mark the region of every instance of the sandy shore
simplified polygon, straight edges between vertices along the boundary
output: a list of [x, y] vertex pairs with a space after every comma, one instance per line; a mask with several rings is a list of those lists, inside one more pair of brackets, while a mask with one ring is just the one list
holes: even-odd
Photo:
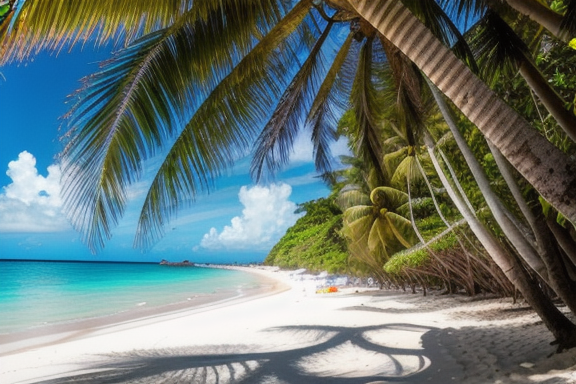
[[508, 299], [473, 298], [435, 295], [425, 297], [408, 293], [351, 288], [328, 294], [316, 294], [314, 283], [299, 281], [287, 273], [251, 268], [247, 270], [275, 279], [265, 291], [213, 304], [103, 323], [59, 328], [56, 332], [22, 338], [0, 340], [0, 383], [246, 383], [279, 384], [298, 383], [511, 383], [576, 383], [576, 350], [554, 355], [550, 335], [535, 315], [522, 303], [514, 304]]

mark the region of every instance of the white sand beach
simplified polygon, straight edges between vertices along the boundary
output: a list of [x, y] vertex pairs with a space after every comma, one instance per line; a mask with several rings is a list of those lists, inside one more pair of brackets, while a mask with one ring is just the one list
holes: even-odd
[[316, 294], [314, 283], [299, 281], [285, 272], [266, 269], [245, 268], [252, 272], [264, 274], [278, 281], [265, 292], [235, 300], [200, 307], [150, 315], [109, 324], [92, 324], [83, 328], [63, 327], [56, 333], [11, 340], [0, 344], [0, 383], [267, 383], [427, 383], [576, 383], [576, 349], [554, 355], [555, 347], [548, 345], [552, 338], [536, 316], [522, 303], [513, 304], [511, 299], [419, 294], [363, 288], [345, 288], [336, 293]]

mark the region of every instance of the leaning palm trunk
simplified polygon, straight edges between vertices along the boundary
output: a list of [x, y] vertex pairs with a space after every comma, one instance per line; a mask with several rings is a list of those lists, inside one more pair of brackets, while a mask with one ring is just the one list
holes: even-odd
[[546, 281], [548, 281], [548, 274], [545, 266], [540, 257], [535, 250], [509, 218], [501, 202], [491, 188], [490, 183], [481, 166], [477, 160], [463, 137], [459, 131], [447, 104], [435, 86], [427, 80], [430, 88], [438, 106], [454, 138], [456, 143], [468, 166], [486, 202], [496, 221], [506, 236], [514, 247], [531, 268], [535, 271]]
[[538, 69], [526, 56], [520, 64], [519, 71], [521, 75], [540, 100], [545, 107], [565, 133], [576, 143], [576, 115], [564, 107], [564, 101], [546, 81]]
[[548, 201], [572, 221], [576, 221], [576, 163], [544, 138], [517, 113], [507, 105], [483, 82], [424, 26], [400, 1], [392, 0], [369, 1], [363, 0], [347, 0], [355, 11], [372, 25], [419, 67], [422, 71], [502, 153], [508, 160], [539, 192]]
[[537, 313], [554, 336], [558, 345], [558, 352], [576, 346], [576, 326], [565, 317], [544, 294], [537, 284], [513, 255], [509, 254], [498, 241], [479, 221], [470, 211], [448, 182], [434, 154], [434, 144], [429, 132], [424, 132], [424, 140], [433, 164], [441, 181], [457, 208], [468, 223], [472, 231], [494, 261]]
[[487, 142], [499, 171], [505, 181], [507, 186], [511, 193], [517, 205], [528, 224], [530, 226], [531, 232], [525, 235], [534, 238], [536, 218], [523, 196], [521, 191], [508, 163], [496, 147], [488, 141]]
[[542, 26], [555, 36], [565, 42], [570, 42], [571, 38], [576, 37], [570, 35], [562, 30], [562, 26], [563, 16], [536, 0], [506, 0], [507, 3], [518, 12], [527, 16]]
[[483, 196], [495, 219], [506, 236], [523, 260], [546, 281], [572, 312], [576, 314], [576, 298], [573, 285], [563, 268], [562, 261], [551, 236], [546, 236], [548, 227], [542, 222], [534, 231], [537, 237], [540, 252], [533, 248], [516, 226], [509, 218], [505, 208], [491, 188], [489, 181], [482, 168], [459, 131], [446, 102], [433, 84], [429, 83], [430, 88], [442, 114], [450, 129], [456, 142], [472, 173]]
[[[456, 238], [461, 248], [465, 253], [467, 258], [474, 259], [475, 263], [488, 273], [499, 285], [502, 291], [504, 292], [508, 291], [509, 280], [499, 274], [492, 271], [492, 268], [483, 261], [481, 257], [476, 256], [467, 251], [466, 247], [457, 234]], [[458, 225], [458, 223], [450, 224], [442, 213], [437, 201], [431, 184], [426, 176], [426, 172], [416, 157], [417, 164], [425, 182], [428, 188], [436, 210], [441, 219], [450, 231], [455, 229], [453, 228]]]
[[[512, 176], [508, 165], [497, 149], [489, 144], [492, 153], [497, 165], [520, 209], [529, 224], [536, 241], [536, 247], [547, 269], [550, 280], [550, 285], [559, 296], [563, 300], [573, 313], [576, 313], [576, 287], [574, 283], [575, 277], [574, 269], [576, 258], [576, 245], [569, 236], [565, 237], [561, 237], [561, 231], [555, 232], [560, 226], [554, 221], [548, 220], [541, 214], [537, 217], [530, 209], [526, 203], [518, 186]], [[566, 256], [563, 256], [563, 251]]]

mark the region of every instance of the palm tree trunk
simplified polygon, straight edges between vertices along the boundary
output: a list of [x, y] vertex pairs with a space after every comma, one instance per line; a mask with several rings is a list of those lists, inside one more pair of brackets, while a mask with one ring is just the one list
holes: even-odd
[[433, 163], [440, 178], [450, 197], [460, 212], [468, 222], [471, 229], [491, 257], [540, 317], [556, 339], [559, 351], [570, 348], [576, 347], [576, 326], [562, 314], [544, 294], [537, 284], [528, 274], [515, 257], [509, 254], [497, 240], [478, 220], [469, 210], [453, 189], [446, 178], [434, 153], [434, 144], [429, 132], [424, 132], [424, 140]]
[[572, 263], [572, 264], [576, 266], [576, 242], [572, 238], [567, 230], [561, 226], [550, 216], [547, 220], [547, 224], [554, 235], [559, 245], [563, 250], [566, 254], [566, 255]]
[[452, 166], [447, 157], [439, 146], [435, 149], [437, 150], [447, 169], [454, 184], [459, 192], [461, 197], [473, 215], [476, 216], [476, 211], [473, 207], [460, 182]]
[[493, 156], [500, 173], [504, 179], [515, 201], [527, 222], [530, 227], [531, 232], [529, 234], [527, 230], [525, 236], [530, 237], [531, 241], [535, 241], [534, 237], [536, 217], [526, 202], [515, 178], [512, 173], [509, 163], [505, 159], [497, 148], [488, 141], [487, 143]]
[[520, 64], [519, 71], [522, 76], [530, 87], [536, 94], [546, 108], [566, 134], [576, 143], [576, 116], [570, 111], [566, 109], [564, 101], [550, 86], [546, 81], [538, 69], [526, 56]]
[[565, 42], [568, 43], [573, 36], [569, 36], [561, 31], [561, 24], [564, 17], [536, 0], [506, 0], [507, 3], [518, 12], [527, 16], [545, 28], [556, 37]]
[[576, 162], [545, 139], [517, 113], [507, 105], [502, 100], [444, 45], [398, 0], [347, 0], [357, 13], [366, 20], [416, 64], [422, 71], [502, 153], [508, 160], [536, 189], [540, 194], [570, 220], [576, 221]]
[[[537, 249], [548, 272], [549, 280], [549, 284], [569, 308], [572, 312], [576, 314], [576, 297], [575, 292], [576, 288], [571, 278], [571, 269], [572, 265], [567, 265], [566, 262], [570, 263], [570, 260], [565, 260], [561, 253], [562, 244], [558, 240], [542, 215], [537, 218], [528, 207], [516, 183], [513, 181], [505, 160], [502, 158], [497, 149], [490, 145], [493, 154], [497, 164], [506, 182], [522, 212], [524, 213], [535, 237]], [[576, 244], [573, 243], [570, 248], [576, 248]]]
[[538, 273], [545, 281], [548, 281], [548, 274], [545, 266], [537, 252], [508, 217], [502, 204], [499, 199], [490, 187], [490, 183], [481, 166], [475, 157], [455, 123], [452, 113], [449, 108], [443, 97], [434, 85], [427, 79], [426, 79], [438, 106], [445, 120], [451, 131], [456, 143], [468, 166], [486, 202], [496, 221], [506, 236], [520, 255], [532, 269]]

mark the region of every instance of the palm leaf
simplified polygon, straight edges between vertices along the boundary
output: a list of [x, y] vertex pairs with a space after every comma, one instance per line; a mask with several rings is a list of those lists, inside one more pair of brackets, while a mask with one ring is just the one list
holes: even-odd
[[350, 33], [339, 50], [319, 89], [310, 109], [306, 122], [306, 127], [311, 127], [314, 150], [315, 165], [318, 170], [322, 172], [330, 171], [331, 167], [331, 155], [329, 144], [335, 140], [337, 136], [335, 129], [338, 123], [338, 119], [347, 107], [347, 103], [341, 101], [347, 99], [344, 95], [349, 95], [351, 87], [346, 80], [352, 77], [340, 72], [346, 70], [345, 62], [350, 59], [351, 55], [349, 55], [351, 45], [353, 41], [353, 33]]
[[563, 1], [566, 3], [566, 10], [563, 17], [560, 28], [561, 28], [561, 33], [566, 35], [573, 39], [576, 38], [576, 0]]
[[[67, 134], [68, 143], [63, 153], [66, 209], [76, 228], [84, 234], [84, 240], [94, 252], [103, 246], [103, 240], [110, 237], [110, 229], [123, 213], [126, 201], [126, 186], [139, 177], [143, 160], [154, 154], [156, 148], [177, 132], [181, 121], [198, 103], [254, 43], [254, 34], [260, 34], [259, 28], [267, 28], [267, 21], [278, 12], [273, 1], [260, 8], [260, 12], [240, 8], [245, 4], [230, 0], [221, 3], [223, 8], [200, 19], [195, 8], [191, 10], [169, 28], [152, 33], [120, 52], [104, 66], [102, 71], [86, 79], [85, 86], [79, 93], [81, 101], [73, 107], [67, 123], [72, 127]], [[208, 157], [199, 170], [215, 169], [214, 160]], [[247, 17], [239, 18], [238, 13], [245, 13]], [[226, 20], [226, 12], [233, 16]], [[215, 163], [221, 165], [223, 161], [218, 159]]]
[[412, 177], [412, 181], [419, 179], [421, 179], [421, 175], [417, 166], [414, 155], [409, 155], [404, 158], [398, 165], [392, 175], [391, 181], [391, 185], [399, 189], [401, 188], [404, 189], [409, 175]]
[[384, 155], [383, 160], [386, 170], [388, 174], [393, 175], [398, 167], [406, 157], [408, 152], [408, 147], [405, 146], [393, 152], [389, 152]]
[[[471, 68], [473, 72], [477, 72], [478, 68], [473, 55], [466, 41], [459, 30], [451, 19], [444, 11], [440, 5], [434, 1], [406, 0], [402, 1], [410, 11], [423, 22], [438, 39], [445, 45], [451, 48], [455, 55], [458, 57]], [[474, 0], [470, 2], [475, 3], [472, 7], [476, 8], [485, 6], [484, 1]]]
[[413, 227], [411, 221], [393, 212], [388, 212], [385, 216], [386, 221], [389, 223], [389, 227], [393, 234], [396, 239], [406, 248], [411, 247], [415, 242], [415, 235]]
[[352, 224], [357, 221], [366, 217], [372, 217], [373, 208], [370, 206], [359, 205], [357, 206], [351, 207], [345, 210], [343, 214], [343, 218], [344, 222], [350, 225], [354, 225]]
[[387, 246], [391, 238], [390, 232], [385, 221], [381, 218], [377, 218], [374, 222], [371, 228], [367, 244], [371, 256], [374, 260], [374, 264], [375, 264], [382, 268], [383, 266], [390, 257], [389, 249]]
[[373, 73], [372, 69], [373, 61], [373, 38], [367, 38], [361, 49], [360, 54], [358, 68], [352, 89], [351, 102], [354, 113], [356, 124], [350, 127], [351, 139], [356, 153], [374, 168], [380, 175], [379, 179], [385, 180], [384, 169], [382, 163], [381, 133], [377, 123], [380, 119], [377, 113], [376, 89], [373, 83]]
[[[79, 41], [94, 40], [97, 44], [101, 44], [112, 38], [128, 42], [132, 41], [145, 34], [166, 28], [191, 8], [193, 0], [178, 0], [156, 1], [144, 0], [135, 2], [128, 0], [101, 1], [81, 0], [74, 1], [60, 0], [43, 1], [39, 0], [21, 1], [21, 8], [13, 22], [13, 27], [0, 37], [0, 43], [6, 50], [0, 61], [4, 63], [14, 59], [22, 60], [42, 49], [54, 50], [58, 51], [67, 45], [71, 47]], [[214, 8], [211, 1], [194, 1], [195, 8]]]
[[507, 23], [498, 16], [495, 12], [489, 11], [478, 24], [476, 28], [470, 43], [482, 67], [482, 75], [489, 81], [493, 82], [498, 79], [498, 75], [502, 72], [512, 75], [517, 71], [519, 63], [526, 57], [530, 57], [529, 49], [526, 45]]
[[251, 172], [256, 181], [260, 180], [266, 171], [273, 173], [288, 162], [293, 143], [302, 124], [301, 120], [304, 113], [309, 110], [312, 104], [312, 97], [317, 91], [319, 87], [320, 71], [324, 66], [324, 61], [322, 57], [322, 49], [334, 23], [329, 22], [307, 57], [305, 61], [282, 96], [268, 123], [262, 131], [255, 144], [255, 151], [251, 167]]
[[353, 206], [363, 205], [367, 205], [371, 204], [369, 197], [359, 186], [349, 186], [342, 189], [338, 195], [336, 199], [336, 204], [343, 210], [347, 209]]
[[488, 8], [489, 0], [439, 0], [438, 2], [440, 6], [447, 10], [447, 14], [451, 16], [451, 18], [456, 19], [460, 17], [464, 22], [464, 29], [468, 29], [468, 20], [474, 20], [483, 15], [483, 14]]
[[295, 56], [281, 44], [292, 44], [288, 39], [300, 25], [310, 8], [311, 1], [301, 1], [270, 31], [261, 40], [210, 93], [196, 111], [172, 146], [154, 179], [145, 200], [138, 225], [135, 245], [147, 248], [163, 235], [163, 224], [168, 221], [182, 204], [190, 202], [196, 194], [196, 183], [205, 190], [211, 186], [203, 181], [210, 181], [230, 165], [235, 158], [245, 155], [266, 113], [281, 94], [283, 84], [287, 83], [290, 72], [286, 68], [290, 65]]
[[370, 195], [370, 198], [373, 204], [379, 208], [385, 208], [390, 211], [393, 211], [407, 202], [408, 198], [407, 194], [397, 189], [389, 187], [378, 187], [373, 190]]

